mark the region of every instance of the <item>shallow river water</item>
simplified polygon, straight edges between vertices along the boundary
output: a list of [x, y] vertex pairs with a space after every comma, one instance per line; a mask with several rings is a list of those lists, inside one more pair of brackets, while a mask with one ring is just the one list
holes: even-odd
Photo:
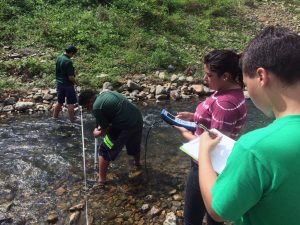
[[[89, 113], [83, 112], [84, 135], [86, 155], [86, 163], [88, 183], [88, 191], [84, 190], [82, 146], [82, 136], [80, 122], [72, 124], [68, 122], [64, 115], [57, 121], [53, 120], [48, 114], [38, 115], [17, 115], [0, 122], [0, 224], [46, 224], [50, 214], [55, 214], [58, 218], [57, 224], [69, 224], [70, 218], [69, 208], [83, 202], [86, 195], [88, 200], [88, 213], [93, 219], [93, 224], [162, 224], [166, 214], [173, 211], [177, 215], [178, 224], [182, 224], [182, 214], [185, 179], [189, 168], [189, 157], [177, 149], [184, 141], [175, 130], [160, 119], [159, 113], [163, 107], [174, 113], [180, 111], [194, 111], [198, 100], [192, 100], [173, 103], [148, 105], [147, 107], [140, 106], [144, 119], [144, 127], [142, 153], [142, 163], [148, 167], [144, 169], [143, 177], [138, 180], [132, 180], [127, 177], [130, 169], [129, 159], [124, 150], [116, 161], [109, 167], [109, 177], [111, 182], [105, 190], [99, 189], [90, 182], [95, 177], [94, 164], [94, 140], [91, 134], [95, 123], [93, 118]], [[247, 100], [248, 110], [248, 119], [242, 133], [244, 133], [272, 122], [267, 118], [252, 105], [251, 100]], [[160, 212], [150, 214], [140, 208], [147, 203], [150, 209], [154, 207]], [[152, 128], [147, 136], [150, 127], [155, 121], [159, 121]], [[145, 147], [146, 135], [148, 143]]]

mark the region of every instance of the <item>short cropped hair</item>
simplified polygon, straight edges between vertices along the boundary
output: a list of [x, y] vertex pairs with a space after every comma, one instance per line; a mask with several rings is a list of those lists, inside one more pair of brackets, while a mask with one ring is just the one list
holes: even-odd
[[92, 90], [85, 90], [81, 92], [78, 97], [78, 104], [82, 106], [86, 105], [90, 99], [96, 95], [96, 92]]
[[269, 26], [264, 29], [251, 41], [243, 54], [242, 61], [242, 67], [243, 73], [250, 77], [254, 77], [256, 72], [257, 68], [261, 67], [266, 69], [273, 73], [279, 80], [285, 84], [290, 85], [294, 84], [296, 82], [300, 81], [300, 36], [287, 28], [275, 26]]
[[230, 50], [214, 50], [205, 55], [204, 58], [203, 63], [207, 66], [209, 70], [216, 73], [219, 77], [223, 75], [223, 74], [227, 72], [230, 76], [232, 80], [243, 86], [242, 70], [241, 69], [239, 64], [240, 56], [240, 55]]
[[65, 52], [69, 54], [70, 53], [76, 54], [77, 52], [77, 48], [75, 46], [71, 45], [69, 45], [65, 50]]

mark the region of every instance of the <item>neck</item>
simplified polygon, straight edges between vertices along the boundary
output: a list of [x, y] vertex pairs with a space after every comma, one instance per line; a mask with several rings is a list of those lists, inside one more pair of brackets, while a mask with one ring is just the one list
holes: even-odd
[[241, 86], [235, 82], [234, 83], [232, 82], [226, 82], [228, 83], [224, 83], [224, 85], [217, 91], [228, 90], [237, 89], [241, 89]]
[[273, 104], [272, 105], [273, 111], [277, 119], [278, 118], [288, 115], [296, 114], [300, 114], [300, 94], [299, 96], [300, 90], [300, 85], [296, 85], [292, 87], [282, 87], [281, 90], [277, 90], [272, 93], [269, 94], [271, 100]]

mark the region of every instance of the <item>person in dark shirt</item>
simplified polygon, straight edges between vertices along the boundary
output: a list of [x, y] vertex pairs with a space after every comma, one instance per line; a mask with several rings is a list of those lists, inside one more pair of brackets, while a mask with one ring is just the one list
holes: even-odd
[[95, 118], [97, 126], [93, 133], [95, 137], [103, 136], [103, 141], [99, 149], [98, 163], [99, 167], [99, 180], [100, 185], [104, 185], [106, 183], [107, 171], [109, 163], [117, 158], [123, 147], [126, 146], [128, 156], [129, 155], [134, 157], [134, 167], [136, 175], [141, 172], [140, 169], [141, 168], [140, 159], [141, 143], [143, 127], [143, 118], [141, 113], [137, 106], [128, 101], [126, 97], [119, 93], [114, 91], [104, 91], [97, 95], [96, 93], [90, 90], [87, 90], [80, 93], [79, 98], [79, 103], [82, 107], [92, 111]]
[[56, 61], [56, 74], [57, 92], [58, 102], [54, 107], [53, 114], [53, 118], [58, 118], [59, 113], [61, 110], [62, 106], [65, 102], [65, 98], [66, 99], [69, 117], [70, 121], [74, 123], [75, 117], [74, 106], [77, 102], [77, 99], [74, 85], [78, 85], [78, 81], [75, 78], [75, 70], [71, 58], [75, 55], [77, 51], [76, 47], [71, 45], [66, 48], [64, 53], [59, 56]]

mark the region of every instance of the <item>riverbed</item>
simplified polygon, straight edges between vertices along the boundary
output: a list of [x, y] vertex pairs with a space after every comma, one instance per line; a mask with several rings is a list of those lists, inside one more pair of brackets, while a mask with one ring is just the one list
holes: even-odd
[[[166, 108], [173, 113], [180, 111], [194, 111], [199, 99], [169, 103], [151, 104], [144, 106], [139, 105], [143, 114], [144, 122], [142, 154], [143, 174], [137, 177], [131, 177], [131, 158], [127, 156], [125, 150], [110, 166], [108, 176], [110, 180], [106, 188], [101, 188], [95, 184], [94, 155], [95, 143], [92, 134], [94, 126], [94, 119], [90, 113], [83, 112], [83, 132], [86, 162], [87, 184], [84, 183], [83, 152], [80, 112], [77, 112], [77, 122], [72, 124], [68, 122], [65, 115], [54, 121], [49, 114], [17, 115], [0, 123], [0, 224], [69, 224], [71, 220], [75, 224], [85, 224], [85, 209], [82, 205], [87, 202], [88, 219], [95, 224], [113, 225], [118, 224], [130, 225], [135, 224], [162, 224], [166, 217], [174, 214], [179, 225], [183, 223], [183, 204], [185, 180], [189, 169], [190, 158], [178, 148], [185, 142], [178, 132], [161, 120], [159, 113], [162, 108]], [[247, 100], [248, 110], [248, 119], [242, 133], [245, 133], [256, 128], [264, 126], [272, 122], [255, 108], [250, 100]], [[147, 147], [145, 145], [147, 136]]]

